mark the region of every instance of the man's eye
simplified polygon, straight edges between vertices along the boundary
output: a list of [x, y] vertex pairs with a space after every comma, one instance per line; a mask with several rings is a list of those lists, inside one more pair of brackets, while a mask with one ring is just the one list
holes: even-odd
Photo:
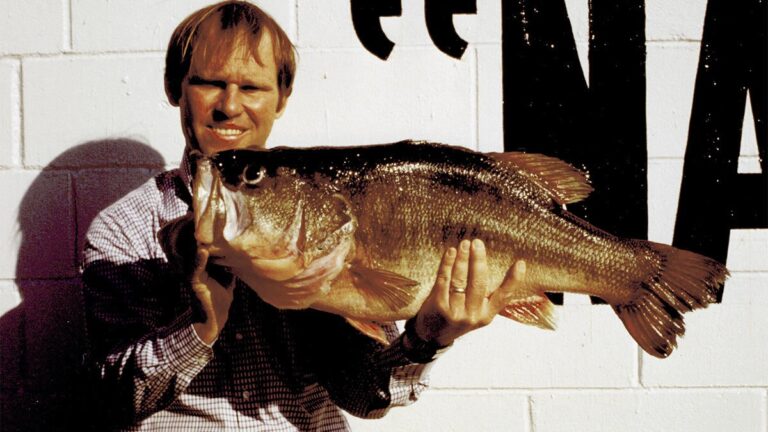
[[243, 85], [245, 86], [241, 86], [241, 90], [245, 91], [246, 92], [254, 92], [259, 90], [260, 89], [258, 86], [254, 85]]
[[204, 79], [199, 77], [191, 77], [189, 80], [190, 85], [208, 87], [225, 88], [227, 84], [223, 81], [211, 80]]

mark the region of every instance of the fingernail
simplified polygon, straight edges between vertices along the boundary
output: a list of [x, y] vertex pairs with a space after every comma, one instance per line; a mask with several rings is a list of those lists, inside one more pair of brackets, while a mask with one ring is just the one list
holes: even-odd
[[472, 246], [473, 250], [478, 251], [483, 251], [484, 249], [484, 244], [482, 240], [478, 239], [474, 239], [472, 242]]
[[526, 262], [522, 260], [518, 260], [515, 265], [515, 269], [517, 273], [520, 277], [524, 276], [526, 271]]
[[462, 240], [460, 243], [460, 248], [463, 252], [467, 252], [469, 250], [470, 246], [470, 241], [468, 240]]
[[446, 256], [450, 258], [451, 258], [455, 257], [456, 253], [456, 249], [452, 247], [450, 247], [446, 252]]

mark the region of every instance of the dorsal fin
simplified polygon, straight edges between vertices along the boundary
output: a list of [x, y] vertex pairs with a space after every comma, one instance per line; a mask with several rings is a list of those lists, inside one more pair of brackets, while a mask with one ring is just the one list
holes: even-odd
[[577, 202], [586, 198], [593, 190], [586, 174], [560, 159], [535, 153], [513, 152], [487, 153], [495, 160], [527, 176], [538, 185], [550, 193], [554, 200], [560, 204], [567, 204]]

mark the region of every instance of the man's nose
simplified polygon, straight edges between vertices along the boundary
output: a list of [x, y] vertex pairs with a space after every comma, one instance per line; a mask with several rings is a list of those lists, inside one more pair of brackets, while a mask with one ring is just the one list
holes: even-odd
[[218, 110], [228, 118], [237, 117], [243, 110], [240, 92], [236, 85], [230, 84], [223, 90], [219, 103]]

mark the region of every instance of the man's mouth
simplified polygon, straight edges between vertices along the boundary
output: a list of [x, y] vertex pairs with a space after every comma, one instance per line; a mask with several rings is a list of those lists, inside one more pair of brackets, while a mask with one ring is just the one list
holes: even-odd
[[237, 128], [219, 127], [210, 127], [211, 130], [217, 135], [223, 138], [236, 138], [243, 134], [245, 130]]

